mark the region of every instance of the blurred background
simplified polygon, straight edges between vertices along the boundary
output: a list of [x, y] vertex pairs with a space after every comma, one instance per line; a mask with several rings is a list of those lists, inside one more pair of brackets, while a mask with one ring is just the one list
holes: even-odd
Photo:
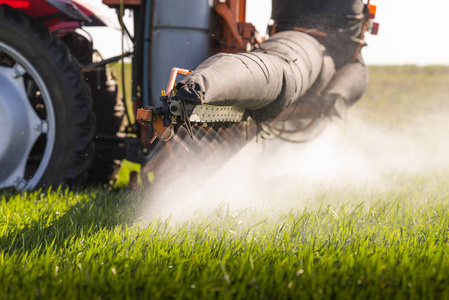
[[[449, 41], [444, 31], [449, 10], [449, 1], [445, 0], [412, 1], [408, 0], [372, 0], [371, 4], [377, 5], [376, 22], [381, 23], [378, 36], [367, 35], [368, 47], [364, 48], [363, 52], [366, 62], [370, 65], [401, 65], [405, 64], [424, 65], [434, 65], [449, 64]], [[121, 34], [118, 30], [99, 28], [90, 28], [89, 31], [96, 42], [95, 47], [102, 53], [104, 57], [108, 57], [120, 54], [121, 49], [120, 44]], [[247, 22], [253, 23], [261, 34], [265, 34], [267, 25], [270, 20], [271, 8], [271, 0], [247, 0]], [[125, 23], [132, 29], [131, 19], [127, 13]], [[99, 4], [102, 0], [90, 0]]]

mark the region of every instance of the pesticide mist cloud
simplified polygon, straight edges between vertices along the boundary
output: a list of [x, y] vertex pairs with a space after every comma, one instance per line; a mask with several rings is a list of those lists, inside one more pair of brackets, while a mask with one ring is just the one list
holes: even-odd
[[293, 144], [280, 141], [251, 141], [223, 164], [223, 159], [227, 154], [225, 149], [211, 148], [215, 152], [208, 164], [223, 165], [214, 174], [210, 169], [200, 170], [204, 157], [190, 157], [179, 174], [170, 173], [170, 167], [166, 166], [169, 177], [154, 186], [146, 195], [145, 219], [174, 217], [183, 220], [195, 218], [201, 213], [206, 214], [221, 205], [232, 211], [250, 208], [286, 211], [303, 207], [313, 201], [315, 196], [336, 189], [354, 188], [382, 190], [391, 186], [395, 176], [412, 175], [449, 169], [449, 160], [447, 155], [449, 148], [449, 142], [446, 138], [447, 126], [440, 122], [445, 116], [433, 117], [427, 119], [426, 126], [411, 124], [407, 130], [402, 130], [373, 126], [354, 116], [350, 116], [344, 121], [330, 123], [325, 131], [315, 140], [302, 144]]

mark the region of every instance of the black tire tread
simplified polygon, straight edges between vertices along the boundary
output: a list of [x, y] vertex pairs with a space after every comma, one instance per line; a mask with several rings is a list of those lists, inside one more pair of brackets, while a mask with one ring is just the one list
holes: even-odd
[[29, 40], [38, 53], [48, 56], [53, 63], [52, 68], [57, 74], [41, 74], [41, 76], [59, 76], [58, 80], [63, 84], [60, 90], [64, 92], [57, 101], [64, 101], [67, 107], [66, 117], [68, 117], [67, 128], [60, 128], [59, 137], [66, 135], [65, 139], [69, 139], [62, 148], [58, 159], [51, 158], [49, 169], [56, 169], [46, 171], [39, 185], [44, 186], [61, 184], [82, 185], [87, 176], [87, 172], [92, 162], [94, 149], [93, 142], [95, 128], [94, 124], [95, 120], [92, 110], [92, 101], [89, 88], [85, 82], [78, 63], [61, 40], [49, 31], [47, 27], [34, 18], [27, 16], [21, 11], [5, 5], [0, 5], [0, 27], [9, 28], [14, 28], [21, 40]]

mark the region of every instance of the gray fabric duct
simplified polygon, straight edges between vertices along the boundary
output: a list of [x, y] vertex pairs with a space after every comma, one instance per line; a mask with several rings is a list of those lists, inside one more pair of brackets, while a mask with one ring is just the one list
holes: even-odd
[[177, 98], [188, 103], [226, 106], [230, 105], [244, 108], [253, 111], [262, 111], [267, 108], [271, 108], [266, 116], [273, 117], [284, 108], [300, 98], [312, 86], [319, 76], [323, 66], [323, 46], [312, 37], [304, 33], [293, 31], [285, 31], [273, 35], [258, 48], [249, 53], [233, 54], [216, 54], [202, 63], [190, 74], [177, 84]]

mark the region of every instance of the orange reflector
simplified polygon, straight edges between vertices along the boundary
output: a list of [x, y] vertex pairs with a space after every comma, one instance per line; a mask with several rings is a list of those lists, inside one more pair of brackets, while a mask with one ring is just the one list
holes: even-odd
[[374, 19], [376, 14], [377, 8], [377, 6], [375, 5], [370, 5], [372, 4], [368, 5], [369, 14], [369, 18], [372, 19]]

